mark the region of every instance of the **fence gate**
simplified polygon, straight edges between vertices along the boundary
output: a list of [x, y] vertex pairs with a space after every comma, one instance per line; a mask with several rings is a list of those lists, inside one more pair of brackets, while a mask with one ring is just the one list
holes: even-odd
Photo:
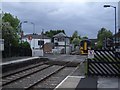
[[90, 75], [95, 76], [93, 75], [100, 76], [116, 76], [120, 77], [120, 53], [116, 53], [115, 51], [105, 50], [96, 50], [94, 51], [95, 53], [94, 59], [88, 59], [87, 65], [88, 69], [87, 68], [88, 71], [87, 72], [88, 76], [92, 76]]

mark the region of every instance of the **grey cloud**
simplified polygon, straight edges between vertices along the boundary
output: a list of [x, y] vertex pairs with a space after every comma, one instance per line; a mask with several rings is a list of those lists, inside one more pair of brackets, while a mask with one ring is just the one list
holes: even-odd
[[[28, 20], [26, 21], [34, 22], [36, 26], [36, 32], [40, 33], [43, 27], [45, 30], [56, 29], [64, 29], [69, 37], [70, 36], [71, 36], [74, 31], [74, 30], [78, 30], [79, 34], [83, 36], [88, 34], [89, 38], [96, 38], [96, 35], [98, 31], [101, 27], [105, 27], [109, 29], [113, 32], [114, 32], [114, 11], [111, 10], [113, 9], [104, 9], [103, 6], [106, 3], [101, 3], [95, 2], [91, 3], [68, 3], [60, 2], [62, 3], [50, 2], [35, 2], [29, 3], [31, 2], [13, 3], [3, 3], [3, 11], [12, 13], [14, 15], [19, 17], [21, 21]], [[27, 33], [31, 33], [33, 32], [32, 27], [33, 26], [29, 24], [25, 24], [24, 23], [23, 28]], [[111, 3], [109, 4], [117, 5], [117, 3]]]

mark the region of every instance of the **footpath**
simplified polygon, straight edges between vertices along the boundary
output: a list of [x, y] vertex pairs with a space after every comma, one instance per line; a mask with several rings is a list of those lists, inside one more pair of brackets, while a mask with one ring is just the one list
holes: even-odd
[[59, 90], [63, 89], [61, 90], [66, 90], [67, 88], [71, 90], [120, 90], [120, 78], [116, 77], [97, 77], [93, 76], [89, 77], [90, 76], [85, 76], [84, 73], [85, 73], [83, 69], [84, 69], [84, 65], [85, 64], [81, 65], [70, 75], [65, 78], [55, 89], [55, 90]]

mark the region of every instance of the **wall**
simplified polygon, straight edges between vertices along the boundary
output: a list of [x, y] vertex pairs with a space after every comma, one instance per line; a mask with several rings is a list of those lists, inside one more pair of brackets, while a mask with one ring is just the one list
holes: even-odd
[[[65, 47], [57, 47], [54, 49], [52, 49], [52, 52], [55, 53], [59, 53], [60, 54], [62, 49], [65, 49]], [[70, 54], [71, 50], [72, 49], [68, 46], [66, 46], [66, 54]]]
[[43, 56], [44, 55], [43, 50], [32, 50], [32, 57], [36, 57]]

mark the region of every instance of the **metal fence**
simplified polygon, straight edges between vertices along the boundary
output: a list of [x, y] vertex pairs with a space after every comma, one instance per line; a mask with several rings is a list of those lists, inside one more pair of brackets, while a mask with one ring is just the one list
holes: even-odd
[[88, 76], [95, 76], [93, 75], [98, 76], [116, 76], [120, 77], [120, 53], [114, 52], [116, 51], [108, 50], [95, 50], [95, 52], [94, 59], [88, 59], [87, 62], [87, 68], [88, 66], [87, 71]]
[[2, 50], [2, 57], [4, 58], [18, 56], [32, 56], [32, 50], [29, 48], [21, 47], [9, 46], [10, 47], [5, 47], [3, 52]]

